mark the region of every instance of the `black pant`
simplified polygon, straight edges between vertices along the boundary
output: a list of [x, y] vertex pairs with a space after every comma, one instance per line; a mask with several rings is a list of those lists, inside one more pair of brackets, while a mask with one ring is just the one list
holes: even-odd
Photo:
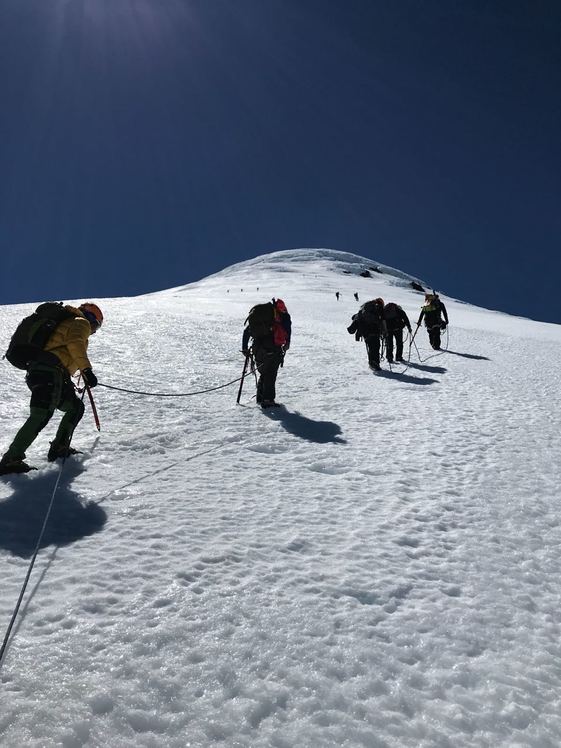
[[259, 375], [257, 386], [257, 404], [266, 401], [274, 401], [276, 392], [275, 387], [278, 370], [282, 360], [282, 349], [277, 346], [270, 348], [254, 345], [253, 352]]
[[441, 345], [441, 324], [439, 323], [438, 325], [434, 325], [430, 327], [427, 327], [429, 337], [429, 341], [431, 345], [434, 349], [439, 350]]
[[393, 361], [393, 343], [395, 337], [396, 347], [396, 358], [399, 359], [403, 358], [403, 327], [395, 330], [388, 330], [386, 337], [386, 357], [389, 363]]
[[366, 346], [368, 357], [368, 361], [370, 366], [379, 366], [380, 362], [380, 335], [377, 333], [368, 335], [364, 338]]

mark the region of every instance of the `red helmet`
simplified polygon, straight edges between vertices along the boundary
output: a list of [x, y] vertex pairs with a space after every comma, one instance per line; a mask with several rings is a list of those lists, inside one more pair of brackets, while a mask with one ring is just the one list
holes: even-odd
[[277, 310], [282, 313], [287, 312], [287, 308], [283, 300], [281, 299], [277, 299], [274, 303]]
[[88, 321], [97, 328], [101, 327], [104, 319], [103, 314], [101, 310], [96, 304], [90, 302], [81, 304], [79, 308], [82, 312]]
[[374, 300], [374, 302], [377, 306], [378, 305], [384, 306], [384, 300], [381, 298], [379, 297]]

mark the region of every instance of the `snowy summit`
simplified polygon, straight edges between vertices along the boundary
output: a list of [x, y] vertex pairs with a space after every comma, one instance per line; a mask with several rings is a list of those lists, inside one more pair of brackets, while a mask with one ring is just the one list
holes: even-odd
[[[5, 636], [54, 490], [54, 503], [34, 569], [0, 668], [0, 746], [298, 748], [429, 746], [559, 746], [561, 742], [561, 600], [560, 415], [561, 327], [476, 308], [441, 294], [451, 320], [440, 352], [431, 349], [423, 326], [400, 366], [383, 362], [380, 374], [369, 371], [364, 345], [346, 330], [362, 302], [378, 297], [401, 304], [415, 328], [428, 283], [369, 259], [333, 250], [299, 249], [256, 257], [192, 284], [139, 297], [100, 300], [105, 326], [90, 339], [89, 354], [100, 384], [93, 392], [102, 426], [98, 435], [88, 406], [72, 442], [85, 453], [61, 463], [47, 463], [46, 455], [60, 416], [58, 412], [26, 454], [38, 471], [0, 479], [0, 620]], [[235, 401], [242, 369], [241, 334], [251, 305], [282, 297], [292, 317], [292, 342], [277, 380], [277, 398], [285, 407], [269, 412], [256, 407], [254, 377], [246, 378], [239, 406]], [[3, 361], [0, 414], [4, 449], [27, 415], [30, 401], [23, 373]], [[0, 307], [0, 335], [5, 349], [18, 322], [37, 305]]]

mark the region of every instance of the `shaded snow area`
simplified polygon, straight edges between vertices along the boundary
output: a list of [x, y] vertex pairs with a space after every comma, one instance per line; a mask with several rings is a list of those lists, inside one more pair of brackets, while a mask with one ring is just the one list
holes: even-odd
[[[366, 259], [327, 251], [301, 250], [257, 258], [198, 283], [147, 296], [101, 302], [107, 323], [89, 344], [95, 371], [102, 383], [154, 392], [189, 392], [228, 382], [242, 374], [241, 331], [250, 305], [277, 296], [283, 297], [293, 318], [293, 342], [277, 381], [277, 397], [286, 407], [267, 414], [256, 408], [250, 379], [236, 407], [237, 386], [183, 399], [136, 396], [98, 387], [94, 392], [103, 429], [98, 437], [88, 406], [73, 443], [86, 454], [65, 464], [45, 537], [0, 673], [0, 745], [5, 746], [196, 746], [302, 748], [409, 746], [559, 746], [561, 742], [561, 599], [560, 414], [561, 328], [475, 308], [444, 297], [451, 319], [447, 351], [436, 355], [421, 328], [408, 366], [374, 375], [368, 368], [364, 346], [345, 331], [357, 302], [378, 296], [401, 303], [415, 324], [423, 297], [408, 287], [405, 273], [357, 276]], [[7, 629], [59, 470], [44, 459], [59, 414], [27, 453], [39, 471], [0, 482], [0, 622]], [[27, 414], [28, 396], [22, 374], [5, 363], [0, 367], [2, 450]], [[31, 305], [0, 308], [0, 333], [4, 342]]]

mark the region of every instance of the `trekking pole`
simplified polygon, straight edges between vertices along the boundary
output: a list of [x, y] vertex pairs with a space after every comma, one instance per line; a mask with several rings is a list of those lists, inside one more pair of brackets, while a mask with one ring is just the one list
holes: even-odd
[[94, 400], [91, 392], [91, 388], [84, 382], [85, 388], [88, 395], [93, 414], [96, 427], [99, 433], [100, 431], [100, 422]]
[[255, 383], [256, 388], [257, 388], [258, 382], [257, 373], [257, 369], [255, 365], [255, 361], [254, 356], [252, 351], [250, 355], [251, 357], [251, 371], [254, 375]]
[[417, 333], [420, 326], [418, 323], [415, 331], [411, 339], [410, 346], [413, 344], [415, 338]]
[[407, 367], [409, 367], [410, 363], [411, 354], [412, 340], [412, 334], [411, 330], [408, 331], [409, 343], [408, 354]]
[[245, 357], [244, 365], [240, 382], [236, 403], [239, 404], [242, 392], [244, 382], [250, 357], [251, 356], [246, 354]]

